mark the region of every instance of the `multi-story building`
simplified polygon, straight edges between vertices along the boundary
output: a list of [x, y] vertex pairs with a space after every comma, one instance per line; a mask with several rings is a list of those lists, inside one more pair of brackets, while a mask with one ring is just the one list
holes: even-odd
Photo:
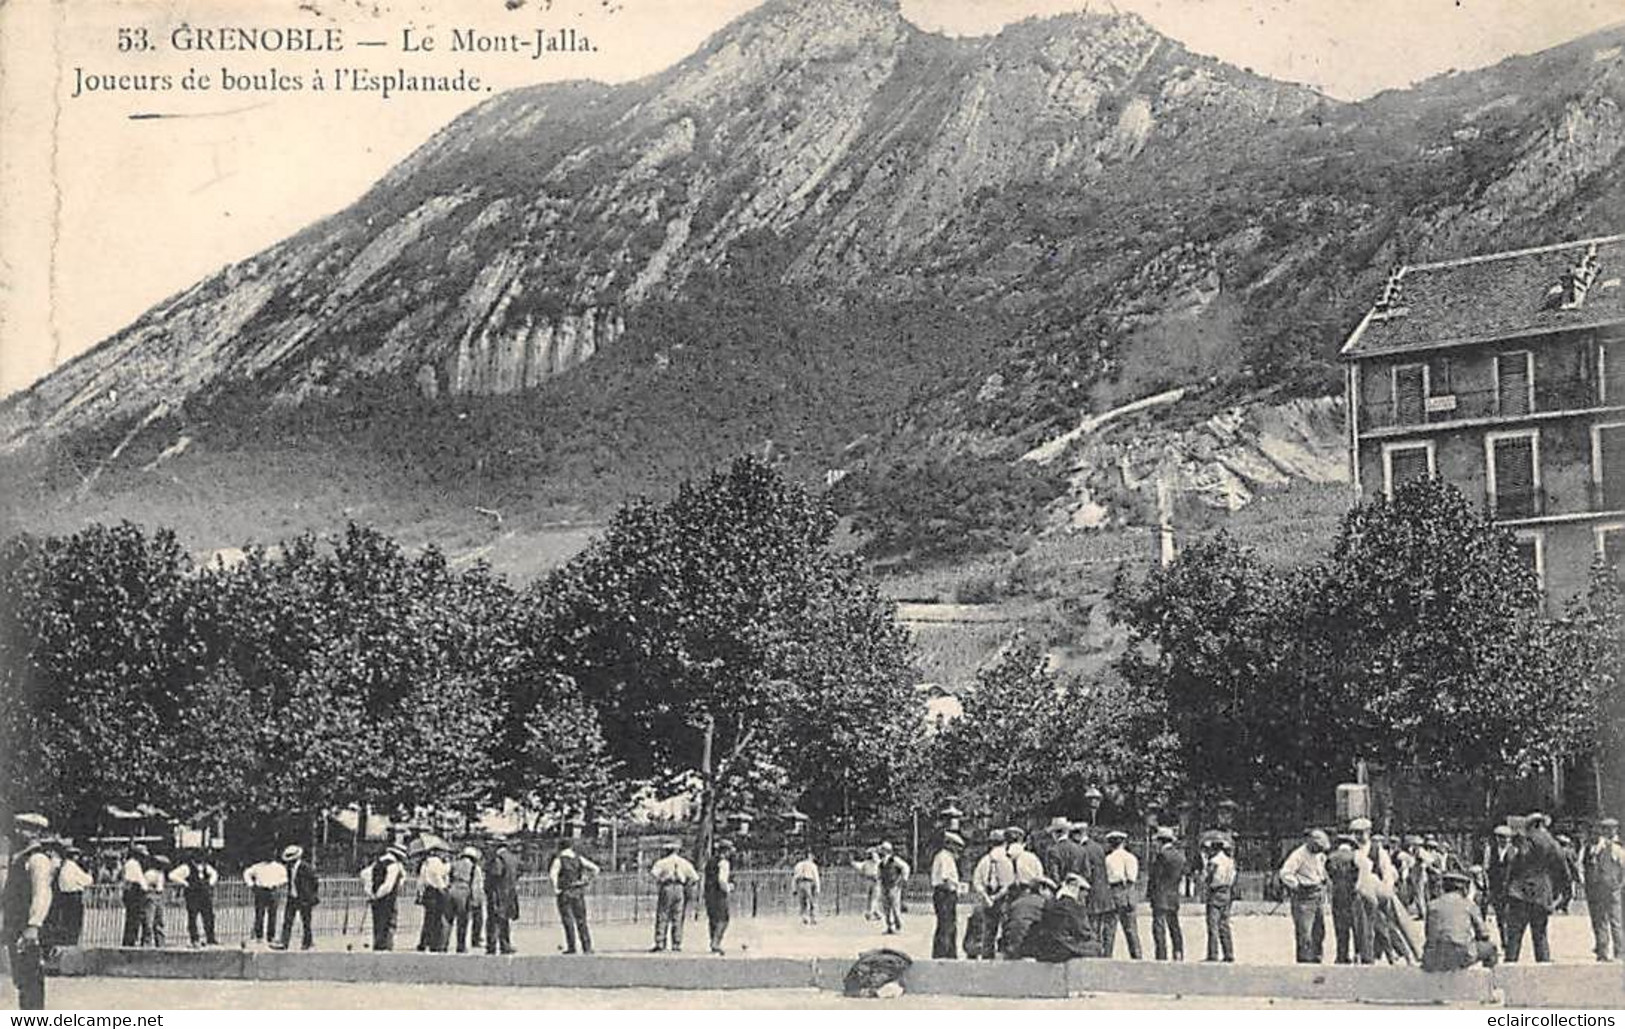
[[1351, 471], [1357, 491], [1387, 493], [1409, 478], [1434, 474], [1484, 502], [1497, 522], [1511, 528], [1553, 607], [1584, 590], [1592, 563], [1600, 557], [1619, 570], [1625, 553], [1625, 236], [1613, 236], [1399, 268], [1391, 275], [1378, 301], [1344, 344]]

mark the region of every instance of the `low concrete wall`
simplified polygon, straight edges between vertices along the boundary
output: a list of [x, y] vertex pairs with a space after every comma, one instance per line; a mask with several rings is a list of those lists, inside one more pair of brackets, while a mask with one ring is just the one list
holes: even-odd
[[1502, 992], [1504, 1004], [1511, 1007], [1573, 1007], [1597, 1009], [1625, 1009], [1625, 967], [1616, 962], [1587, 965], [1500, 965], [1491, 972], [1496, 987]]
[[[1619, 964], [1512, 966], [1431, 975], [1407, 967], [1213, 964], [1096, 959], [1057, 963], [917, 960], [904, 976], [904, 990], [921, 995], [1051, 998], [1090, 993], [1165, 996], [1223, 996], [1382, 1003], [1501, 1004], [1513, 1007], [1625, 1007], [1625, 971]], [[839, 992], [853, 958], [712, 958], [708, 956], [556, 955], [507, 956], [364, 952], [301, 952], [98, 948], [61, 952], [60, 975], [156, 978], [396, 982], [567, 988], [754, 989], [820, 989]]]

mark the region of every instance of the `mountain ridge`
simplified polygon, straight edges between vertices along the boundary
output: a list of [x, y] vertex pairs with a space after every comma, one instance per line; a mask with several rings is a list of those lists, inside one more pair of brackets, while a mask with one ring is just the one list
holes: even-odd
[[[744, 15], [675, 66], [630, 84], [554, 83], [506, 92], [452, 120], [350, 207], [177, 294], [31, 388], [0, 401], [0, 453], [34, 499], [10, 507], [14, 525], [47, 524], [46, 508], [115, 512], [144, 492], [240, 474], [239, 463], [298, 464], [300, 448], [329, 455], [365, 499], [413, 525], [414, 490], [437, 495], [435, 519], [480, 500], [547, 519], [596, 516], [628, 492], [655, 492], [737, 449], [768, 449], [857, 515], [900, 502], [881, 482], [939, 482], [944, 504], [993, 488], [1021, 499], [989, 514], [997, 531], [967, 534], [992, 547], [1066, 516], [1039, 516], [1047, 504], [1094, 504], [1073, 494], [1095, 471], [1022, 468], [1015, 459], [1093, 413], [1172, 386], [1190, 386], [1186, 401], [1125, 427], [1187, 461], [1173, 436], [1250, 396], [1316, 396], [1332, 386], [1335, 345], [1399, 259], [1607, 230], [1622, 198], [1623, 101], [1622, 29], [1352, 104], [1196, 55], [1131, 14], [1083, 13], [1020, 21], [989, 37], [950, 37], [917, 28], [889, 0], [843, 0], [817, 9], [776, 0]], [[240, 490], [295, 502], [318, 491], [292, 477], [252, 475]], [[1139, 516], [1129, 502], [1112, 515], [1120, 525]]]

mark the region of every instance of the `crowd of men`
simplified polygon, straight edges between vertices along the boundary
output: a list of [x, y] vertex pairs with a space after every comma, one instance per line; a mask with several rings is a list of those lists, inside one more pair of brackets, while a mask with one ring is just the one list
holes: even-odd
[[[1581, 849], [1550, 833], [1548, 817], [1538, 812], [1499, 825], [1481, 863], [1469, 864], [1437, 838], [1409, 835], [1392, 847], [1367, 818], [1356, 818], [1334, 835], [1313, 827], [1275, 872], [1290, 905], [1296, 961], [1317, 964], [1324, 960], [1328, 910], [1339, 964], [1403, 961], [1439, 972], [1520, 959], [1527, 934], [1537, 962], [1551, 961], [1548, 918], [1583, 890], [1599, 962], [1625, 959], [1620, 907], [1625, 861], [1616, 818], [1599, 818]], [[1021, 826], [993, 830], [967, 878], [961, 871], [966, 842], [957, 831], [945, 831], [931, 865], [930, 882], [936, 921], [932, 957], [960, 957], [959, 908], [963, 895], [972, 900], [962, 943], [964, 957], [1057, 960], [1073, 956], [1113, 956], [1119, 929], [1130, 959], [1142, 958], [1135, 895], [1140, 866], [1121, 831], [1108, 832], [1097, 842], [1088, 823], [1054, 819], [1042, 847], [1033, 847]], [[1200, 869], [1189, 869], [1186, 851], [1171, 828], [1161, 826], [1154, 834], [1146, 882], [1156, 960], [1184, 960], [1184, 940], [1178, 915], [1186, 881], [1194, 876], [1205, 911], [1206, 961], [1235, 961], [1230, 919], [1237, 881], [1234, 839], [1221, 831], [1200, 837]], [[1486, 917], [1498, 923], [1500, 947], [1490, 939]], [[901, 925], [887, 906], [887, 933]]]
[[[1527, 935], [1537, 963], [1551, 960], [1548, 919], [1584, 895], [1599, 962], [1625, 958], [1621, 911], [1625, 856], [1616, 819], [1599, 818], [1581, 846], [1551, 833], [1548, 818], [1537, 812], [1498, 825], [1479, 863], [1430, 836], [1383, 837], [1362, 817], [1333, 833], [1311, 828], [1273, 873], [1290, 907], [1296, 959], [1309, 964], [1324, 961], [1328, 920], [1338, 963], [1413, 962], [1432, 972], [1520, 959]], [[1098, 834], [1087, 822], [1057, 819], [1032, 840], [1020, 825], [991, 831], [974, 863], [960, 831], [944, 831], [929, 867], [936, 958], [1067, 960], [1074, 957], [1113, 957], [1119, 932], [1129, 959], [1143, 958], [1136, 899], [1142, 865], [1120, 830]], [[417, 950], [514, 954], [511, 927], [519, 913], [520, 857], [505, 839], [455, 850], [437, 837], [419, 841], [415, 874], [409, 848], [392, 844], [360, 873], [375, 951], [394, 950], [401, 890], [414, 877], [423, 914]], [[83, 854], [36, 813], [14, 816], [1, 922], [22, 1007], [43, 1005], [42, 942], [77, 945], [84, 927], [84, 892], [96, 879]], [[1230, 920], [1238, 882], [1235, 839], [1225, 831], [1202, 832], [1194, 861], [1173, 829], [1162, 826], [1151, 838], [1144, 884], [1156, 960], [1184, 960], [1186, 947], [1178, 911], [1191, 884], [1204, 909], [1206, 961], [1235, 961]], [[116, 871], [124, 915], [122, 945], [163, 947], [167, 893], [177, 889], [184, 903], [191, 946], [216, 946], [215, 897], [221, 874], [203, 851], [185, 851], [178, 863], [135, 842]], [[680, 951], [696, 892], [703, 899], [711, 952], [722, 955], [732, 907], [734, 844], [721, 838], [700, 870], [683, 855], [681, 842], [669, 841], [649, 872], [657, 893], [653, 951]], [[321, 880], [300, 845], [290, 845], [243, 870], [253, 901], [252, 940], [287, 950], [298, 925], [302, 949], [313, 947], [312, 913], [320, 902]], [[593, 952], [586, 895], [600, 868], [567, 838], [548, 865], [567, 954]], [[890, 935], [901, 931], [910, 865], [884, 841], [851, 863], [869, 883], [865, 915]], [[789, 870], [800, 922], [815, 925], [823, 878], [815, 853], [803, 851]], [[961, 932], [960, 908], [970, 909]]]

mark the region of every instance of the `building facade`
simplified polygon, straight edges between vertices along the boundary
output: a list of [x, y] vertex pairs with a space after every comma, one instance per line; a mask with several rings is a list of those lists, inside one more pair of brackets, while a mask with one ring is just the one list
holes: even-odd
[[1483, 500], [1494, 520], [1512, 530], [1553, 611], [1585, 588], [1593, 563], [1601, 558], [1618, 573], [1625, 559], [1625, 287], [1625, 234], [1400, 268], [1344, 346], [1351, 478], [1362, 495], [1390, 494], [1395, 486], [1414, 477], [1434, 475]]

